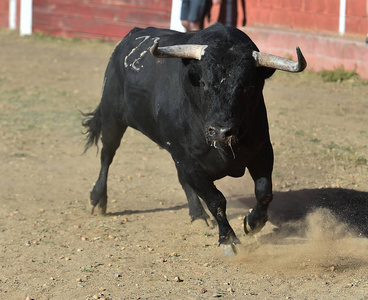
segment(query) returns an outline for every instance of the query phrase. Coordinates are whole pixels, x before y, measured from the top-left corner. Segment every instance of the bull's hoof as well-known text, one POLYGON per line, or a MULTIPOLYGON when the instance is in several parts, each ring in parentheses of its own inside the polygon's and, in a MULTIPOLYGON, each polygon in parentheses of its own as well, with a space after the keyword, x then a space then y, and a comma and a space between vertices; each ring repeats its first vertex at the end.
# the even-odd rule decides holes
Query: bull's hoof
POLYGON ((224 252, 225 256, 232 257, 230 256, 235 256, 238 252, 238 247, 241 243, 239 239, 236 237, 234 233, 233 233, 226 236, 220 237, 218 246, 222 248, 224 252))
POLYGON ((222 249, 224 253, 225 256, 230 257, 236 256, 238 252, 237 245, 235 244, 223 244, 219 245, 222 249))
POLYGON ((260 220, 253 223, 249 223, 249 215, 244 218, 244 232, 248 235, 252 236, 259 232, 265 225, 268 220, 267 214, 266 216, 265 216, 260 220))
POLYGON ((95 206, 92 206, 91 213, 93 215, 95 211, 96 206, 97 207, 97 214, 101 215, 105 215, 105 213, 106 215, 107 205, 100 207, 102 206, 97 205, 95 206))

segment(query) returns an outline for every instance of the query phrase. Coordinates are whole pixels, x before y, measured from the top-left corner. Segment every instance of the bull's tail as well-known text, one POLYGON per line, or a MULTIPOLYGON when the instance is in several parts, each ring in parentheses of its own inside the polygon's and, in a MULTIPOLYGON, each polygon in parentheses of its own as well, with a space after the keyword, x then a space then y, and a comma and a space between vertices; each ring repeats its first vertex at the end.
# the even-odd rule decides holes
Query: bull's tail
POLYGON ((87 130, 83 133, 88 136, 86 138, 86 143, 84 153, 91 147, 94 145, 96 145, 98 149, 98 143, 101 133, 101 120, 100 107, 98 106, 94 112, 88 113, 82 113, 85 118, 82 122, 82 124, 86 129, 87 130))

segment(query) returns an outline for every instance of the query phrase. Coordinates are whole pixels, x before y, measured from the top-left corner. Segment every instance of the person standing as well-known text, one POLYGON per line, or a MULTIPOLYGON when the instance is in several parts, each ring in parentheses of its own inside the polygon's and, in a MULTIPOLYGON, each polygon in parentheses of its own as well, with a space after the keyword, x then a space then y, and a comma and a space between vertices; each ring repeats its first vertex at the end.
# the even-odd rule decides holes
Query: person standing
POLYGON ((204 25, 204 19, 207 13, 210 11, 212 4, 220 4, 222 0, 182 0, 181 17, 181 24, 185 27, 187 31, 202 30, 204 25))

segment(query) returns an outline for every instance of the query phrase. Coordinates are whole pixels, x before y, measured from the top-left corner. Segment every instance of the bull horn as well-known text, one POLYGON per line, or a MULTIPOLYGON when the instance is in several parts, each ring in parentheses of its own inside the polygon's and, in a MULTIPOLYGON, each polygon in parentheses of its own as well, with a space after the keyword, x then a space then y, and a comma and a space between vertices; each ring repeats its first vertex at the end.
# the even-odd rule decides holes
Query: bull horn
POLYGON ((296 48, 298 60, 297 62, 274 55, 255 51, 253 51, 253 56, 255 60, 257 67, 266 67, 286 71, 295 73, 303 71, 307 67, 307 63, 299 47, 296 48))
POLYGON ((194 59, 201 60, 202 56, 205 52, 205 49, 209 46, 205 45, 198 45, 194 44, 182 45, 176 45, 164 47, 158 47, 159 39, 157 38, 154 43, 150 49, 152 55, 158 58, 177 58, 194 59))

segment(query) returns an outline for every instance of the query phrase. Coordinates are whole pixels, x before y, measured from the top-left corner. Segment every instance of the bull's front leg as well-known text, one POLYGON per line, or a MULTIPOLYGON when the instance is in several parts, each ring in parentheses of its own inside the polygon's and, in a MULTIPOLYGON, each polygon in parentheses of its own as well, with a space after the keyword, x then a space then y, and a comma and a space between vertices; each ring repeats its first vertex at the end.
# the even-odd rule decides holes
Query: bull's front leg
POLYGON ((218 224, 219 230, 219 238, 218 245, 223 249, 226 256, 232 256, 236 254, 237 250, 236 245, 240 244, 240 240, 236 236, 231 226, 228 221, 226 214, 226 200, 222 193, 218 191, 218 195, 214 196, 209 202, 205 201, 210 211, 216 220, 218 224))
POLYGON ((235 246, 240 243, 227 219, 226 212, 226 200, 222 193, 216 188, 213 182, 209 179, 205 173, 198 170, 190 173, 185 172, 181 168, 181 172, 186 181, 196 193, 200 197, 204 200, 209 210, 217 222, 219 230, 219 239, 218 244, 223 247, 226 255, 233 255, 237 252, 235 246))
POLYGON ((226 200, 222 193, 216 189, 212 182, 213 189, 208 193, 203 193, 199 192, 200 197, 205 201, 209 210, 214 217, 218 224, 219 231, 219 235, 218 246, 222 248, 226 256, 232 256, 236 255, 237 251, 236 245, 240 244, 240 240, 236 236, 231 226, 228 221, 226 213, 226 200))
POLYGON ((270 178, 259 178, 255 180, 255 193, 257 201, 256 205, 244 220, 244 230, 246 234, 252 235, 258 233, 264 226, 268 220, 267 210, 269 205, 273 198, 272 191, 272 184, 270 178))
POLYGON ((256 159, 252 160, 248 167, 250 173, 254 181, 255 187, 255 194, 257 202, 256 204, 248 216, 245 217, 244 222, 244 229, 245 233, 251 235, 255 234, 261 230, 264 226, 268 220, 267 210, 269 205, 273 198, 272 189, 272 182, 271 178, 273 166, 273 151, 272 147, 270 143, 268 143, 259 154, 256 159))

